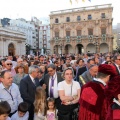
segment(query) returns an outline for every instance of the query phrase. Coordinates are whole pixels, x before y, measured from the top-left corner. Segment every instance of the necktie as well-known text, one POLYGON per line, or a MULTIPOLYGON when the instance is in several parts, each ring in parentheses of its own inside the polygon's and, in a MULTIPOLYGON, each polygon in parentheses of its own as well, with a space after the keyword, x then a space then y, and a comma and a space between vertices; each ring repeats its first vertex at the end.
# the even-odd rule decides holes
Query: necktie
POLYGON ((50 97, 53 97, 53 93, 54 85, 54 80, 53 75, 51 79, 50 92, 50 97))
POLYGON ((36 85, 35 78, 34 80, 33 78, 33 82, 36 87, 36 85))

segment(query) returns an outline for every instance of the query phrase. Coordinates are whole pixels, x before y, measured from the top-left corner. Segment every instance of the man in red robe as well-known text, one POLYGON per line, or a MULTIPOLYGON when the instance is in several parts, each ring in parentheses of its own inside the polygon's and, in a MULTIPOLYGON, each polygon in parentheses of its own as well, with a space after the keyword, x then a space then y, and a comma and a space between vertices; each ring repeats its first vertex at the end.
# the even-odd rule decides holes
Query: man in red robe
POLYGON ((108 86, 105 91, 106 96, 108 101, 109 101, 110 104, 107 115, 106 120, 120 120, 120 75, 119 75, 115 77, 108 83, 108 86))
POLYGON ((93 79, 94 80, 86 84, 82 87, 81 94, 79 102, 80 103, 79 116, 79 120, 105 120, 105 119, 107 112, 107 106, 104 91, 105 87, 108 82, 110 78, 116 75, 117 75, 117 73, 113 66, 107 64, 103 64, 99 66, 98 71, 97 77, 93 79))

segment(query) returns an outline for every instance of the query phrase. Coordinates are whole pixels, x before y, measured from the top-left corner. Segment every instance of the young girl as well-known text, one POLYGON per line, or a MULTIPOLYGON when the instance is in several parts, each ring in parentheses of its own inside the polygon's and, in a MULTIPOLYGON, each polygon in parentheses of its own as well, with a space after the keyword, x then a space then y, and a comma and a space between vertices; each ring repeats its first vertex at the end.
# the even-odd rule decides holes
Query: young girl
POLYGON ((47 107, 45 120, 57 120, 56 110, 55 106, 55 102, 54 98, 48 98, 47 101, 47 107))
POLYGON ((45 114, 46 102, 46 94, 43 88, 39 87, 36 88, 35 98, 34 107, 35 105, 34 116, 34 120, 44 120, 45 119, 45 115, 44 117, 45 114))

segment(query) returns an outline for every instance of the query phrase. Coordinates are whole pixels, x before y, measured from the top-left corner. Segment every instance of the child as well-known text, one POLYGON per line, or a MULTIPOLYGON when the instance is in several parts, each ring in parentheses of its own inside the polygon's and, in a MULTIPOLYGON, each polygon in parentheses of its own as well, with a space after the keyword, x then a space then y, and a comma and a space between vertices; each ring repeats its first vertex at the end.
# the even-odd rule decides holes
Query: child
POLYGON ((111 104, 111 101, 110 104, 107 115, 106 120, 120 120, 120 75, 118 76, 117 76, 110 81, 109 80, 107 91, 106 89, 106 93, 108 100, 111 99, 113 100, 111 104))
POLYGON ((28 108, 28 104, 25 102, 21 102, 18 107, 18 111, 14 114, 11 116, 11 120, 28 120, 29 115, 28 108))
POLYGON ((7 101, 3 101, 1 102, 0 103, 0 120, 12 120, 7 116, 9 115, 11 110, 10 106, 7 101))
POLYGON ((47 107, 46 116, 45 120, 57 120, 56 114, 55 101, 53 98, 48 98, 47 101, 47 107))
POLYGON ((37 87, 36 90, 35 97, 34 108, 35 106, 34 115, 34 120, 44 120, 45 119, 45 115, 44 117, 45 114, 46 102, 46 94, 44 89, 40 87, 37 87))

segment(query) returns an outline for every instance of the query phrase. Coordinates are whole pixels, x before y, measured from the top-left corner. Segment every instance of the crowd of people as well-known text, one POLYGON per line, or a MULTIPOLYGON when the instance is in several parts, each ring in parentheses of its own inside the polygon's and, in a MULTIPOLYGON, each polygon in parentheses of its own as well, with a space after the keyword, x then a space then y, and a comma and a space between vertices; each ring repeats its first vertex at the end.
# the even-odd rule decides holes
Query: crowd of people
POLYGON ((61 55, 49 55, 31 56, 33 55, 25 56, 6 56, 0 60, 0 120, 120 120, 120 75, 119 77, 120 71, 120 56, 118 53, 114 54, 110 53, 100 54, 92 54, 88 54, 78 55, 73 54, 61 55))

